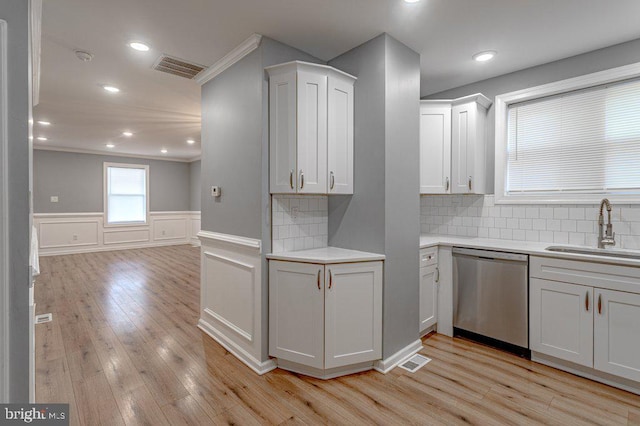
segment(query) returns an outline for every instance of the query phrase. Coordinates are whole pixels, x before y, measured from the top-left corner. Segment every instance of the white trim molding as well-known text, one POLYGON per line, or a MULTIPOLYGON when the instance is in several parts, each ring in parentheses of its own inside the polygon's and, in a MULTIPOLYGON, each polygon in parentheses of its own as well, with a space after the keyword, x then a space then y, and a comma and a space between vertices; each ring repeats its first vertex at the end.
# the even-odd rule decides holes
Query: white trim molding
POLYGON ((198 84, 203 85, 214 78, 252 52, 259 47, 263 35, 253 33, 252 35, 214 64, 207 68, 197 75, 194 79, 198 84))
POLYGON ((38 233, 39 251, 39 256, 45 256, 104 251, 184 244, 200 245, 196 235, 200 231, 201 214, 197 211, 163 211, 161 212, 150 212, 150 219, 147 224, 134 226, 111 226, 105 227, 103 223, 104 217, 103 212, 79 213, 46 213, 34 214, 33 221, 38 233))
POLYGON ((422 349, 422 341, 418 339, 395 353, 389 357, 382 360, 376 361, 374 364, 374 370, 384 374, 388 373, 390 371, 402 362, 412 356, 418 352, 422 349))
POLYGON ((150 223, 150 182, 149 165, 139 164, 103 162, 103 200, 104 212, 103 227, 122 227, 143 226, 150 223), (145 222, 119 222, 109 223, 108 219, 109 205, 109 197, 110 193, 109 188, 109 169, 111 168, 115 169, 122 168, 127 169, 144 170, 145 174, 145 191, 144 195, 145 207, 145 222))
POLYGON ((39 102, 41 68, 41 47, 42 7, 42 0, 29 0, 30 16, 30 34, 32 79, 32 106, 35 107, 39 102))
MULTIPOLYGON (((640 77, 640 62, 546 84, 516 91, 496 96, 495 101, 495 204, 598 204, 604 195, 601 194, 581 194, 571 198, 566 195, 516 196, 509 196, 505 195, 506 182, 507 154, 508 109, 510 105, 544 97, 606 84, 628 79, 640 77)), ((636 195, 625 196, 621 195, 606 195, 613 202, 632 204, 640 203, 640 197, 636 195)))
POLYGON ((201 231, 196 235, 201 241, 207 240, 210 242, 224 242, 239 246, 242 246, 247 248, 254 249, 261 253, 261 240, 245 237, 227 234, 213 232, 207 231, 201 231))
MULTIPOLYGON (((164 156, 163 157, 147 155, 133 154, 123 153, 108 151, 89 150, 85 149, 62 147, 36 145, 32 146, 34 150, 48 151, 96 155, 112 157, 136 158, 161 161, 167 161, 189 163, 197 160, 191 159, 164 156)), ((199 159, 201 157, 199 156, 193 158, 199 159)))
POLYGON ((9 370, 8 366, 10 341, 9 340, 9 269, 8 218, 9 214, 8 197, 8 164, 7 155, 8 147, 7 110, 8 106, 7 97, 7 22, 0 19, 0 402, 8 402, 9 394, 9 370))
POLYGON ((202 231, 198 235, 201 241, 201 301, 199 327, 258 374, 263 374, 275 368, 276 363, 263 352, 263 343, 267 337, 263 323, 267 318, 263 301, 267 297, 262 279, 263 258, 260 248, 260 241, 239 236, 202 231))

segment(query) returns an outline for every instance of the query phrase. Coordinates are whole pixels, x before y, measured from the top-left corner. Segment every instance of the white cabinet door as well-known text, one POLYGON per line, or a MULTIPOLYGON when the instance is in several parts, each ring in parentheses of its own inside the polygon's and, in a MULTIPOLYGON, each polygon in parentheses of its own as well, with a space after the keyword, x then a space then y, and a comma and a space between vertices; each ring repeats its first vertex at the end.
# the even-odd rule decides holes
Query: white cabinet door
POLYGON ((419 291, 420 305, 420 316, 419 329, 421 333, 430 327, 436 324, 437 320, 438 285, 439 276, 438 265, 431 265, 429 266, 420 268, 420 287, 419 291))
POLYGON ((354 91, 353 80, 346 81, 335 76, 330 76, 328 82, 328 194, 353 194, 354 138, 354 91))
POLYGON ((300 70, 297 75, 298 82, 297 89, 297 139, 298 193, 326 193, 327 189, 327 76, 323 74, 300 70))
POLYGON ((318 368, 323 368, 324 350, 324 293, 323 289, 324 277, 324 267, 320 265, 289 262, 269 261, 269 355, 282 359, 318 368))
POLYGON ((297 185, 296 160, 296 73, 284 73, 271 76, 269 89, 270 93, 269 101, 270 109, 270 193, 295 193, 297 185))
POLYGON ((593 288, 585 286, 545 280, 536 278, 530 278, 530 346, 531 350, 589 367, 593 367, 593 311, 594 307, 593 288))
POLYGON ((420 111, 420 194, 427 194, 450 193, 451 162, 451 106, 433 106, 422 104, 420 111))
POLYGON ((640 381, 640 294, 635 294, 623 292, 599 289, 595 289, 594 350, 594 368, 598 370, 626 378, 631 380, 640 381))
POLYGON ((451 135, 452 145, 451 149, 452 193, 473 193, 473 182, 474 176, 476 132, 476 116, 477 110, 475 102, 467 104, 457 105, 452 108, 452 128, 451 135))
POLYGON ((352 364, 380 359, 382 355, 382 262, 365 262, 361 263, 330 265, 326 265, 325 290, 325 368, 333 368, 352 364))

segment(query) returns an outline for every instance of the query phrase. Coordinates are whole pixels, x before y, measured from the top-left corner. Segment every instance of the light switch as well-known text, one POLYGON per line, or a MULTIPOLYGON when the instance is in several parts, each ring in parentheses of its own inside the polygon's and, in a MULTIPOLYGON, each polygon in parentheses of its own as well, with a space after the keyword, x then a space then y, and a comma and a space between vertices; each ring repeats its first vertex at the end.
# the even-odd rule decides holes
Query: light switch
POLYGON ((58 203, 59 199, 58 200, 58 196, 51 196, 50 199, 51 202, 54 203, 58 203))
POLYGON ((217 186, 212 186, 211 189, 211 196, 214 197, 220 197, 221 195, 221 187, 217 186))

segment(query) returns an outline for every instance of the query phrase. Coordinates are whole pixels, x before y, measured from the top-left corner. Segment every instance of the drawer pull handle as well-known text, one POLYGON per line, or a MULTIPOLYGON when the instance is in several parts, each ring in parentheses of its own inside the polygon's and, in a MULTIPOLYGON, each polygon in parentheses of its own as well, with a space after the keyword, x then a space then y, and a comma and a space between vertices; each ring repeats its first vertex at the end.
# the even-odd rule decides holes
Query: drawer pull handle
POLYGON ((317 286, 320 291, 321 289, 321 284, 320 280, 321 276, 321 270, 318 271, 317 280, 317 286))
POLYGON ((440 272, 438 267, 436 267, 435 272, 435 283, 439 283, 440 277, 440 272))
POLYGON ((332 287, 332 274, 330 269, 329 271, 329 289, 333 288, 332 287))

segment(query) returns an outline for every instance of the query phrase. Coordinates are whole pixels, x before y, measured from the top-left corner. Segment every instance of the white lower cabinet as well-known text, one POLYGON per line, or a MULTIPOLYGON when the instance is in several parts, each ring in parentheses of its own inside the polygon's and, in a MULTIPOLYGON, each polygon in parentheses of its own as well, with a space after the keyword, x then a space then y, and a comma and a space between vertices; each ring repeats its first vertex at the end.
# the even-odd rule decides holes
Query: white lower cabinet
POLYGON ((636 294, 602 289, 595 289, 594 346, 594 367, 598 370, 640 382, 640 294, 636 294))
MULTIPOLYGON (((530 346, 532 351, 593 369, 593 374, 597 379, 599 373, 606 373, 626 380, 640 383, 640 268, 600 264, 548 258, 530 257, 530 346)), ((640 386, 633 385, 633 391, 638 392, 640 386)), ((616 384, 609 379, 609 384, 616 384)))
POLYGON ((593 288, 585 286, 531 278, 530 283, 530 349, 549 355, 589 367, 593 366, 593 288))
POLYGON ((437 247, 433 247, 420 250, 420 261, 421 265, 420 270, 419 301, 419 310, 420 314, 419 329, 421 335, 425 334, 437 324, 438 306, 438 286, 440 273, 439 272, 437 254, 437 247))
POLYGON ((297 365, 297 371, 323 376, 318 372, 381 359, 382 349, 382 261, 377 261, 326 265, 272 260, 269 264, 269 317, 270 321, 269 352, 271 356, 297 365), (303 371, 304 365, 317 370, 303 371))

